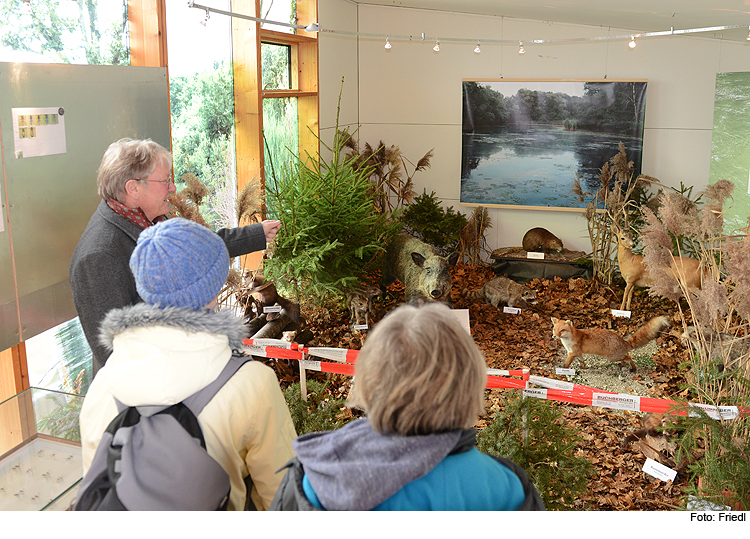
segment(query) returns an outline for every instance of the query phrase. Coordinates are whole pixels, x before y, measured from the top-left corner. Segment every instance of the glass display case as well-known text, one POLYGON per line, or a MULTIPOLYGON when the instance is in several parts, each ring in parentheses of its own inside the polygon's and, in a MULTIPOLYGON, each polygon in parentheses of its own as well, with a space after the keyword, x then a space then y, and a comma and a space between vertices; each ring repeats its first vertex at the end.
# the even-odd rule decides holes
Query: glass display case
POLYGON ((73 501, 82 477, 82 467, 79 419, 83 396, 36 388, 29 388, 0 404, 0 511, 66 510, 73 501))

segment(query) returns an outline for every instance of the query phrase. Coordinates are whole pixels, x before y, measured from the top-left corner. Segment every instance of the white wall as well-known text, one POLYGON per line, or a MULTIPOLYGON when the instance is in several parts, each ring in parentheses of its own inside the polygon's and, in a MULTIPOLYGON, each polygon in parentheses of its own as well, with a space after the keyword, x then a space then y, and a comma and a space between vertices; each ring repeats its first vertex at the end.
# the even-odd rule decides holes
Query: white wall
MULTIPOLYGON (((347 36, 324 32, 320 33, 321 131, 334 124, 341 75, 345 75, 346 121, 360 123, 360 140, 372 143, 381 141, 399 146, 405 156, 415 161, 434 147, 431 169, 415 174, 416 191, 435 191, 445 204, 470 214, 472 207, 459 207, 460 187, 462 78, 648 79, 642 173, 655 177, 668 186, 694 185, 693 194, 708 185, 716 72, 750 71, 750 45, 700 37, 659 37, 639 39, 636 49, 628 49, 626 41, 595 41, 536 45, 525 41, 526 54, 518 55, 518 45, 483 44, 481 54, 472 53, 475 44, 441 41, 440 53, 433 52, 434 40, 421 42, 421 35, 474 39, 564 39, 629 34, 629 30, 604 28, 391 7, 356 5, 347 0, 319 0, 319 20, 322 28, 356 30, 361 33, 415 36, 411 42, 391 38, 392 48, 386 52, 383 37, 347 36), (349 102, 349 77, 356 65, 358 103, 349 102), (356 120, 349 107, 358 106, 356 120)), ((524 232, 537 225, 555 232, 570 249, 591 251, 585 220, 578 212, 511 209, 490 209, 493 226, 487 237, 491 248, 520 245, 524 232)))

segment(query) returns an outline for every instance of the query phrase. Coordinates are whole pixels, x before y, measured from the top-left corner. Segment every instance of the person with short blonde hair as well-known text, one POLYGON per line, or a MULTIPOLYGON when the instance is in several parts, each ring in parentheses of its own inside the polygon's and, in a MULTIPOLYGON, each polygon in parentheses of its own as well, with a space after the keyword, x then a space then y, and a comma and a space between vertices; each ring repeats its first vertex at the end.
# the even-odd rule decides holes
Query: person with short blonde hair
POLYGON ((351 404, 365 409, 372 427, 379 432, 395 432, 403 436, 472 428, 478 415, 484 411, 484 390, 487 380, 486 361, 470 335, 456 320, 450 310, 437 304, 428 304, 421 308, 405 305, 397 309, 375 327, 357 358, 355 389, 351 399, 351 404))
POLYGON ((273 510, 544 510, 539 494, 522 469, 507 459, 482 454, 476 447, 476 431, 472 428, 478 415, 484 408, 484 390, 487 378, 486 363, 478 347, 447 306, 435 302, 417 306, 401 305, 376 325, 357 357, 350 405, 363 408, 367 417, 353 421, 338 430, 305 434, 293 442, 296 456, 285 465, 288 470, 271 505, 273 510))

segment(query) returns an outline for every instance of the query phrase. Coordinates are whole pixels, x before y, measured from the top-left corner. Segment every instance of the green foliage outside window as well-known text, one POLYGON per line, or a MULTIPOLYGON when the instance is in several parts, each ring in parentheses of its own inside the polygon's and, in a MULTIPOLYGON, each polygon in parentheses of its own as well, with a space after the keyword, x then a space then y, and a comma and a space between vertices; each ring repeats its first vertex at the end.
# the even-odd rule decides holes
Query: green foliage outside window
POLYGON ((29 3, 29 13, 24 12, 22 0, 0 0, 0 44, 13 50, 34 53, 44 57, 54 63, 65 63, 99 65, 130 65, 129 47, 123 38, 127 30, 127 3, 123 1, 118 3, 111 0, 79 0, 75 2, 55 0, 34 0, 29 3))

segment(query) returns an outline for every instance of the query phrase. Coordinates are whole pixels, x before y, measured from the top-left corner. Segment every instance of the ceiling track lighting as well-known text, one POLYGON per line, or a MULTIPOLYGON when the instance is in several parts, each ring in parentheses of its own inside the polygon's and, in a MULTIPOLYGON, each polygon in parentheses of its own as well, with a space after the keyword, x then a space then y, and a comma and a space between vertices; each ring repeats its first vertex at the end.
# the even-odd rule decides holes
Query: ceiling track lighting
POLYGON ((386 50, 390 50, 392 46, 391 45, 389 41, 389 39, 387 35, 386 37, 386 41, 384 47, 386 50))
MULTIPOLYGON (((673 26, 668 30, 664 31, 646 32, 633 35, 611 35, 595 37, 576 37, 560 39, 535 39, 530 41, 535 44, 549 44, 573 42, 600 42, 604 40, 623 40, 630 37, 629 47, 635 48, 635 37, 656 37, 682 35, 692 35, 698 33, 719 32, 719 31, 748 28, 747 40, 750 41, 750 26, 744 24, 682 29, 675 30, 673 26)), ((306 26, 278 21, 275 21, 201 5, 194 0, 187 0, 188 8, 205 10, 207 15, 201 24, 205 24, 208 19, 208 11, 232 17, 258 22, 270 25, 287 27, 315 33, 320 32, 326 32, 344 35, 376 37, 383 37, 383 34, 374 34, 351 31, 328 29, 323 29, 316 23, 311 23, 306 26)), ((485 43, 506 44, 512 44, 516 40, 492 39, 485 39, 485 43)), ((20 8, 23 13, 31 13, 30 0, 24 0, 20 8)), ((465 42, 473 42, 473 39, 457 38, 444 38, 450 41, 465 42)), ((413 35, 396 35, 395 38, 412 41, 413 35)), ((525 53, 522 41, 519 41, 519 54, 525 53)), ((390 49, 389 36, 386 36, 386 49, 390 49)), ((478 41, 474 52, 480 53, 480 45, 478 41)), ((423 31, 421 36, 423 42, 426 38, 423 31)))
POLYGON ((436 41, 435 47, 434 45, 433 49, 435 52, 439 52, 440 51, 439 40, 438 38, 436 41))
POLYGON ((207 9, 204 17, 200 22, 201 25, 205 27, 210 17, 210 14, 208 9, 207 9))
POLYGON ((481 53, 480 42, 478 41, 476 46, 474 50, 474 53, 478 53, 477 54, 481 53))

